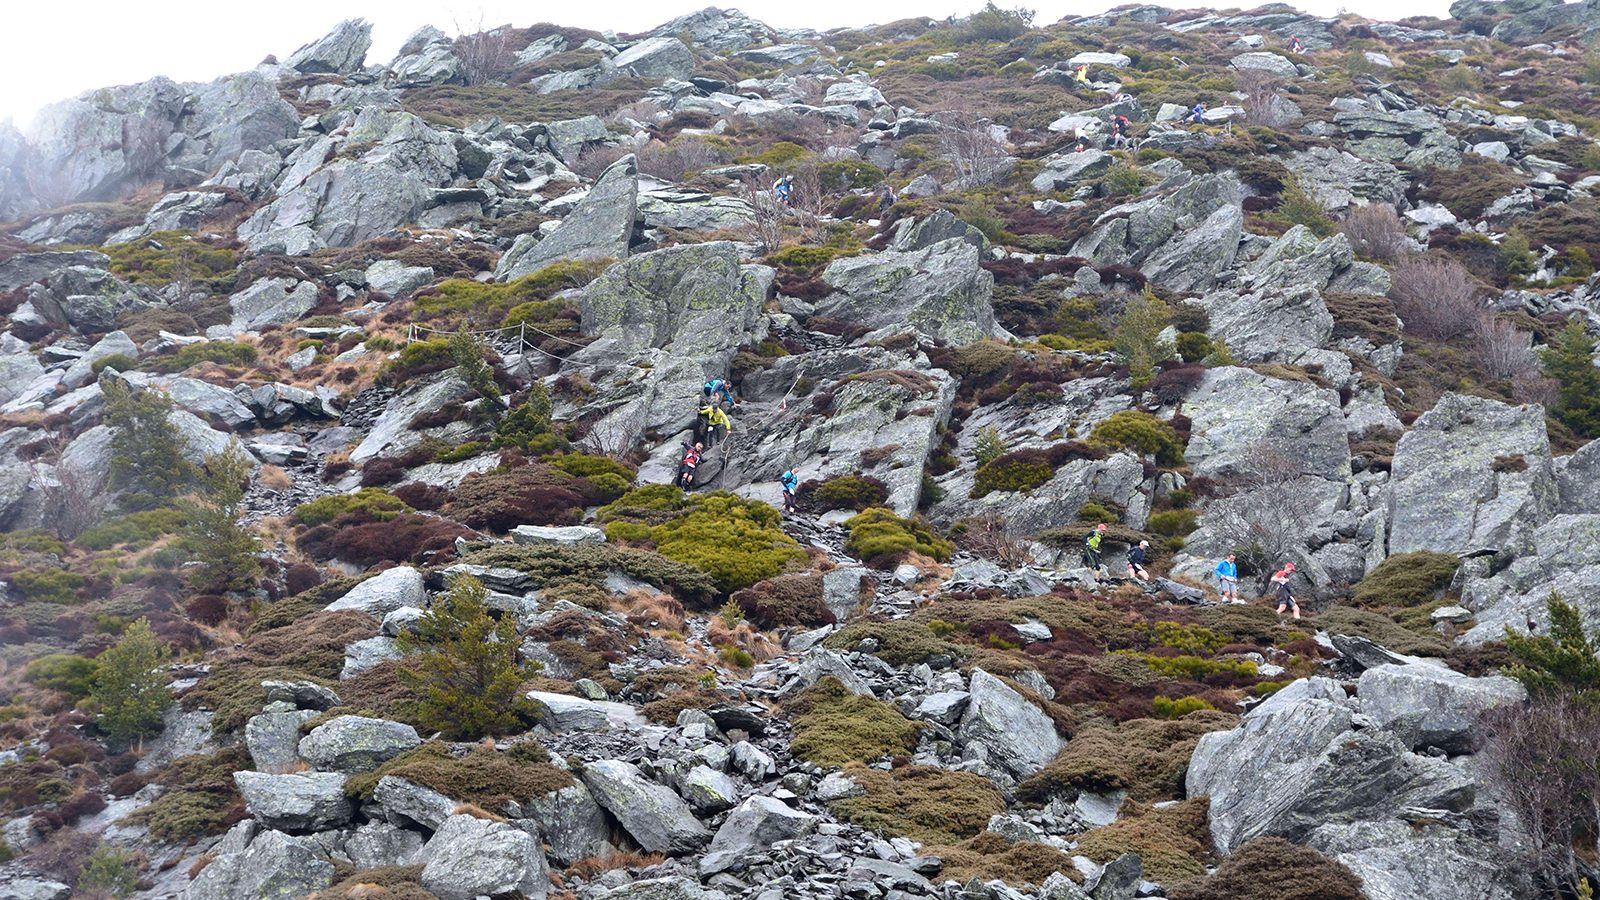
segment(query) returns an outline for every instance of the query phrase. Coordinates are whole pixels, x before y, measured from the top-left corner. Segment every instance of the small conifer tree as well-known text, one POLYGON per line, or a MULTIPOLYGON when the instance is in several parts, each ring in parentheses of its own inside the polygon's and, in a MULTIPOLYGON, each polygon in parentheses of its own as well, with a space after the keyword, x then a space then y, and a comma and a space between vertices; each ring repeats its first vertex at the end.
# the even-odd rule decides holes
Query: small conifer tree
POLYGON ((1127 304, 1113 334, 1113 348, 1123 356, 1129 370, 1132 386, 1138 390, 1148 386, 1153 379, 1155 364, 1172 357, 1173 347, 1160 338, 1171 317, 1170 307, 1147 291, 1127 304))
POLYGON ((1573 318, 1560 333, 1552 344, 1540 353, 1544 374, 1558 382, 1558 395, 1553 411, 1557 418, 1579 435, 1587 438, 1600 435, 1600 369, 1594 365, 1595 340, 1588 336, 1582 318, 1573 318))
POLYGON ((487 604, 488 590, 474 577, 459 574, 451 578, 446 592, 433 600, 430 609, 417 621, 414 632, 400 636, 401 649, 416 654, 413 666, 400 672, 403 683, 421 695, 418 717, 422 727, 462 740, 522 730, 529 705, 521 693, 521 685, 530 673, 515 660, 519 644, 516 622, 509 616, 491 617, 487 604))
POLYGON ((125 747, 161 729, 161 714, 171 701, 171 693, 166 680, 160 669, 168 658, 169 648, 154 635, 147 619, 141 618, 127 626, 117 643, 98 657, 91 695, 99 712, 98 726, 113 747, 125 747))
POLYGON ((191 572, 190 587, 205 594, 248 590, 260 573, 257 541, 238 524, 244 490, 251 473, 250 462, 235 441, 224 452, 209 459, 201 477, 202 490, 187 505, 187 524, 182 540, 200 565, 191 572))
POLYGON ((124 508, 135 511, 153 509, 170 504, 196 482, 196 467, 183 457, 181 439, 167 419, 173 405, 167 395, 153 389, 134 391, 124 382, 114 377, 102 377, 100 384, 106 404, 104 420, 111 429, 111 484, 122 491, 120 502, 124 508))

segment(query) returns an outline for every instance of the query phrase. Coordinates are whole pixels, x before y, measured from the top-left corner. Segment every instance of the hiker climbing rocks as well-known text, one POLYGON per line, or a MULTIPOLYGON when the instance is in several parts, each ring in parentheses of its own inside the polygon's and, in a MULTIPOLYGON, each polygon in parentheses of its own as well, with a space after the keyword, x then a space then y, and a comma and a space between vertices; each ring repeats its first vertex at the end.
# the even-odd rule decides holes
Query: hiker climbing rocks
POLYGON ((1080 153, 1086 151, 1090 146, 1090 139, 1088 129, 1084 126, 1079 125, 1075 130, 1075 151, 1080 153))
POLYGON ((1138 545, 1130 550, 1127 556, 1128 578, 1143 581, 1149 581, 1151 577, 1145 567, 1148 558, 1149 540, 1141 540, 1138 545))
POLYGON ((1098 572, 1102 570, 1101 551, 1101 544, 1108 527, 1105 523, 1100 523, 1084 538, 1083 563, 1089 568, 1098 572))
POLYGON ((774 185, 774 193, 778 200, 785 205, 791 205, 794 185, 794 179, 792 175, 785 175, 778 180, 774 185))
POLYGON ((731 429, 731 421, 721 405, 713 402, 700 409, 697 419, 696 432, 707 449, 713 448, 725 438, 731 429))
POLYGON ((1087 87, 1091 86, 1091 82, 1089 77, 1087 64, 1081 64, 1076 67, 1074 77, 1074 81, 1078 84, 1087 87))
POLYGON ((697 467, 700 461, 704 446, 698 441, 692 445, 684 444, 686 451, 680 462, 673 484, 682 489, 687 490, 692 486, 697 467))
POLYGON ((1295 54, 1303 54, 1305 49, 1303 42, 1299 36, 1293 36, 1290 41, 1289 46, 1289 52, 1295 54))
POLYGON ((784 472, 780 478, 785 512, 797 512, 797 492, 800 480, 797 465, 784 472))
POLYGON ((1214 574, 1219 582, 1221 600, 1235 604, 1241 603, 1238 592, 1238 573, 1234 554, 1229 554, 1215 566, 1214 574))
POLYGON ((1111 142, 1112 147, 1125 147, 1131 145, 1131 121, 1125 116, 1115 113, 1110 120, 1111 142))
POLYGON ((1294 620, 1300 619, 1300 613, 1297 602, 1293 596, 1289 583, 1295 571, 1295 566, 1292 562, 1285 564, 1284 568, 1275 573, 1270 580, 1277 586, 1277 594, 1278 604, 1276 612, 1281 617, 1287 610, 1291 610, 1294 620))
POLYGON ((885 183, 880 193, 878 203, 878 213, 880 217, 888 212, 891 207, 898 201, 894 190, 892 186, 885 183))
POLYGON ((735 403, 731 387, 725 379, 712 379, 705 382, 703 386, 703 394, 709 404, 721 407, 731 408, 735 403))
POLYGON ((1209 106, 1203 100, 1195 104, 1186 120, 1191 123, 1200 124, 1204 124, 1204 116, 1209 106))

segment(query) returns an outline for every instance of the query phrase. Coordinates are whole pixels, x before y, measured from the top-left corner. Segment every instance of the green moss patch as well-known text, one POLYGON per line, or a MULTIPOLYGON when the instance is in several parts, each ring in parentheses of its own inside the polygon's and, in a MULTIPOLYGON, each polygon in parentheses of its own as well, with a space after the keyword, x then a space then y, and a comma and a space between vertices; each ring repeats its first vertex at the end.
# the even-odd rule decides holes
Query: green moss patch
POLYGON ((872 507, 843 523, 850 534, 846 544, 846 550, 857 557, 883 567, 913 551, 940 561, 948 560, 954 551, 954 544, 938 536, 928 524, 919 518, 904 519, 885 507, 872 507))
POLYGON ((788 710, 794 717, 795 732, 791 747, 796 756, 821 766, 841 766, 851 762, 870 762, 887 755, 908 753, 915 749, 919 725, 907 719, 891 704, 853 694, 832 676, 825 678, 790 702, 788 710))
POLYGON ((370 800, 378 782, 384 776, 392 775, 433 790, 464 803, 470 803, 488 811, 504 813, 510 803, 524 804, 575 783, 571 773, 550 764, 547 751, 537 741, 522 741, 503 752, 475 744, 463 754, 456 755, 448 744, 431 740, 414 750, 388 761, 376 771, 352 777, 345 785, 346 793, 355 798, 370 800))
POLYGON ((1190 758, 1201 734, 1234 727, 1238 717, 1215 711, 1201 711, 1175 720, 1141 719, 1126 721, 1114 727, 1094 727, 1078 732, 1045 768, 1018 786, 1018 797, 1026 802, 1043 804, 1055 796, 1074 797, 1080 790, 1099 793, 1126 789, 1133 800, 1148 801, 1177 798, 1182 792, 1182 782, 1190 758))
POLYGON ((937 655, 960 659, 969 652, 958 645, 942 639, 935 634, 927 624, 905 620, 852 623, 830 635, 824 642, 824 646, 832 649, 853 650, 865 639, 870 638, 877 641, 878 647, 873 654, 894 665, 915 665, 937 655))
POLYGON ((1005 802, 994 786, 982 776, 927 766, 911 765, 887 772, 861 767, 850 767, 845 773, 865 789, 866 795, 837 801, 831 805, 834 813, 845 820, 889 836, 904 836, 927 843, 952 844, 976 835, 985 829, 991 816, 1005 811, 1005 802))
POLYGON ((1389 556, 1356 586, 1353 597, 1355 604, 1364 608, 1383 607, 1415 607, 1435 600, 1449 585, 1461 562, 1455 555, 1421 551, 1389 556))

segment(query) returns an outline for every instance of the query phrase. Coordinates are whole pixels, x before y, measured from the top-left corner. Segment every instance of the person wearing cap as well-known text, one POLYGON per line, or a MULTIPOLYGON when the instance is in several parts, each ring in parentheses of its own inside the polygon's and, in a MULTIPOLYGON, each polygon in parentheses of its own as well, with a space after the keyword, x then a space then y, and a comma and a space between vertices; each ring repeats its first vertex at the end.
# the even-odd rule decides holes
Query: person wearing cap
POLYGON ((1230 553, 1215 568, 1214 573, 1219 582, 1221 598, 1224 602, 1236 604, 1241 603, 1238 592, 1238 572, 1234 554, 1230 553))
POLYGON ((1130 550, 1127 556, 1128 578, 1144 581, 1150 580, 1150 575, 1144 567, 1148 556, 1149 540, 1141 540, 1138 545, 1130 550))
POLYGON ((1295 620, 1300 619, 1300 611, 1291 590, 1289 583, 1295 571, 1295 566, 1291 561, 1272 576, 1271 580, 1277 587, 1278 604, 1276 612, 1281 616, 1288 610, 1292 610, 1292 615, 1295 620))

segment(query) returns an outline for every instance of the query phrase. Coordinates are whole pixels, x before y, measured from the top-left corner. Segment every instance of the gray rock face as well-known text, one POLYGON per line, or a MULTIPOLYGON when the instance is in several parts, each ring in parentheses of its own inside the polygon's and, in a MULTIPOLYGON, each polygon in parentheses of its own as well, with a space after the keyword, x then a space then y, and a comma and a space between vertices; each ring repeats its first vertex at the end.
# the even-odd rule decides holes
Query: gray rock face
POLYGON ((1262 291, 1240 294, 1229 291, 1208 293, 1200 302, 1209 312, 1209 335, 1225 343, 1234 357, 1245 361, 1294 360, 1306 349, 1323 346, 1332 334, 1334 321, 1318 291, 1307 284, 1282 290, 1262 291))
POLYGON ((1283 162, 1296 176, 1301 186, 1328 209, 1337 212, 1348 209, 1359 200, 1400 205, 1404 203, 1408 179, 1393 164, 1380 160, 1365 160, 1332 147, 1316 147, 1288 155, 1283 162))
POLYGON ((674 19, 655 29, 654 35, 688 35, 692 44, 723 53, 739 50, 759 44, 769 43, 776 38, 776 33, 771 27, 751 18, 737 10, 709 7, 674 19))
POLYGON ((38 199, 41 206, 56 206, 77 201, 113 199, 153 171, 162 169, 167 141, 176 129, 187 98, 183 87, 164 77, 136 84, 94 91, 41 109, 28 129, 26 141, 33 154, 24 167, 38 183, 33 192, 49 195, 38 199))
POLYGON ((816 60, 821 56, 816 47, 809 44, 788 43, 742 50, 732 54, 735 58, 759 64, 783 67, 802 65, 816 60))
POLYGON ((1215 286, 1218 276, 1232 268, 1243 228, 1243 190, 1233 174, 1198 176, 1172 193, 1118 206, 1101 215, 1093 230, 1075 243, 1070 255, 1092 258, 1096 263, 1134 265, 1156 284, 1178 291, 1205 291, 1215 286))
POLYGON ((612 853, 610 823, 586 786, 579 781, 523 805, 525 815, 538 822, 544 841, 549 845, 549 858, 559 865, 570 865, 580 859, 612 853))
POLYGON ((70 267, 109 269, 110 258, 101 252, 89 250, 72 251, 53 251, 19 254, 0 263, 0 291, 8 292, 27 285, 51 279, 57 273, 70 267))
POLYGON ((222 852, 194 878, 188 889, 189 900, 258 900, 262 898, 293 898, 326 888, 333 882, 334 866, 322 858, 311 839, 291 836, 279 831, 267 830, 250 840, 247 848, 237 852, 222 852))
POLYGON ((742 868, 741 863, 748 854, 761 854, 774 842, 796 838, 814 831, 822 818, 796 810, 771 797, 752 796, 729 815, 717 832, 699 867, 702 877, 729 870, 742 868))
POLYGON ((1461 555, 1506 547, 1514 538, 1548 520, 1556 508, 1558 497, 1542 406, 1512 406, 1490 400, 1449 393, 1416 421, 1396 446, 1391 476, 1389 553, 1425 550, 1461 555))
POLYGON ((710 840, 711 834, 695 817, 687 804, 669 788, 648 780, 636 766, 619 760, 602 760, 585 765, 580 774, 597 803, 618 820, 626 831, 648 852, 667 853, 686 853, 701 847, 710 840))
POLYGON ((374 799, 381 805, 391 824, 403 826, 410 823, 414 823, 430 830, 437 830, 450 816, 459 803, 441 793, 396 776, 387 775, 380 779, 374 791, 374 799))
POLYGON ((345 843, 344 852, 358 869, 412 865, 419 863, 424 843, 421 835, 414 831, 381 821, 371 821, 356 828, 345 843))
POLYGON ((339 705, 340 700, 337 694, 330 689, 308 681, 294 681, 266 680, 261 683, 268 702, 283 702, 292 704, 299 709, 323 711, 339 705))
POLYGON ((471 390, 461 379, 454 369, 430 378, 418 379, 409 384, 403 393, 388 404, 357 447, 351 453, 351 461, 360 463, 377 456, 389 456, 400 455, 420 443, 423 437, 410 427, 411 421, 418 415, 473 396, 471 390))
POLYGON ((1428 111, 1419 109, 1393 112, 1377 112, 1369 110, 1335 112, 1334 123, 1346 134, 1345 150, 1360 158, 1386 161, 1411 167, 1432 165, 1448 168, 1459 167, 1461 156, 1455 141, 1445 129, 1441 121, 1428 111))
POLYGON ((299 754, 319 769, 348 773, 371 771, 383 762, 420 745, 420 739, 412 726, 392 721, 349 715, 337 717, 315 728, 300 741, 299 754))
POLYGON ((620 71, 630 73, 636 77, 656 80, 688 78, 693 69, 693 57, 688 47, 675 37, 661 36, 647 39, 629 47, 612 58, 611 63, 620 71))
POLYGON ((738 801, 738 785, 724 773, 700 764, 685 774, 679 787, 679 792, 699 814, 710 815, 732 808, 738 801))
POLYGON ((0 900, 69 900, 73 893, 72 886, 46 879, 28 878, 11 878, 0 889, 0 900))
POLYGON ((597 894, 595 900, 729 900, 723 891, 704 888, 691 879, 680 877, 667 877, 639 881, 597 894))
POLYGON ((1237 729, 1202 736, 1190 763, 1185 787, 1191 796, 1205 794, 1211 797, 1210 827, 1214 842, 1221 853, 1229 853, 1253 837, 1271 834, 1300 842, 1322 824, 1386 820, 1408 806, 1461 811, 1472 805, 1473 779, 1447 761, 1408 752, 1398 739, 1387 732, 1357 727, 1356 716, 1339 691, 1340 700, 1289 696, 1271 700, 1248 712, 1237 729))
POLYGON ((1554 460, 1559 500, 1560 513, 1577 514, 1600 513, 1600 439, 1588 443, 1570 455, 1554 460))
POLYGON ((495 274, 496 280, 507 281, 535 272, 555 261, 566 259, 627 258, 638 214, 637 202, 638 186, 636 159, 631 154, 614 163, 602 173, 591 190, 554 231, 542 239, 523 234, 498 262, 495 274))
POLYGON ((819 314, 874 328, 907 324, 924 333, 959 345, 1004 333, 995 322, 992 303, 993 275, 979 267, 979 250, 964 240, 953 238, 910 253, 889 252, 836 260, 824 271, 823 278, 835 291, 817 305, 819 314))
POLYGON ((969 688, 970 699, 961 719, 959 733, 966 743, 969 756, 976 749, 982 758, 1020 780, 1035 774, 1059 752, 1064 743, 1046 714, 996 677, 980 669, 973 669, 969 688))
POLYGON ((1506 851, 1449 828, 1428 824, 1419 826, 1408 822, 1388 821, 1325 825, 1313 831, 1305 843, 1350 868, 1361 879, 1363 894, 1371 900, 1412 900, 1427 897, 1473 898, 1477 900, 1505 900, 1533 896, 1537 893, 1525 882, 1526 872, 1506 851))
POLYGON ((1299 74, 1295 64, 1286 58, 1275 53, 1262 51, 1242 53, 1232 59, 1230 65, 1237 70, 1252 70, 1263 71, 1279 77, 1292 78, 1299 74))
POLYGON ((609 729, 643 725, 645 720, 631 704, 606 701, 597 701, 569 695, 532 690, 527 696, 535 705, 537 722, 554 732, 581 731, 605 731, 609 729))
POLYGON ((688 231, 707 232, 748 228, 756 216, 751 205, 742 199, 689 190, 657 190, 639 196, 638 209, 645 225, 650 228, 669 228, 688 231))
POLYGON ((467 815, 455 815, 446 820, 423 850, 426 863, 421 876, 421 885, 443 900, 470 900, 481 895, 496 895, 517 892, 531 900, 540 900, 548 895, 550 888, 547 866, 542 850, 533 836, 506 823, 486 820, 467 815))
MULTIPOLYGON (((82 356, 75 360, 62 377, 61 383, 72 389, 83 387, 96 379, 93 363, 111 356, 121 354, 136 358, 139 354, 139 349, 123 331, 112 331, 101 339, 82 356)), ((9 379, 0 385, 0 396, 4 395, 6 384, 26 385, 43 372, 36 360, 24 345, 22 353, 0 358, 0 366, 3 370, 3 376, 15 376, 16 380, 9 379)), ((7 338, 17 340, 8 333, 7 338)))
POLYGON ((325 36, 298 49, 285 60, 284 66, 305 73, 350 74, 360 69, 364 62, 366 52, 371 47, 371 25, 360 19, 343 21, 325 36))
POLYGON ((251 717, 246 723, 245 740, 255 768, 261 772, 273 774, 286 774, 300 762, 297 750, 300 739, 300 725, 317 714, 309 709, 280 712, 267 712, 251 717))
POLYGON ((286 774, 270 774, 259 772, 234 772, 234 780, 252 816, 267 827, 290 832, 322 831, 341 826, 351 818, 352 808, 343 791, 345 776, 339 773, 321 772, 286 774))
POLYGON ((1349 473, 1349 447, 1338 398, 1334 391, 1306 383, 1271 378, 1246 368, 1229 366, 1210 369, 1183 407, 1192 422, 1192 435, 1185 454, 1197 475, 1225 477, 1242 472, 1252 452, 1263 444, 1304 463, 1305 474, 1343 480, 1349 473))
POLYGON ((1412 749, 1436 747, 1452 755, 1473 752, 1482 733, 1478 726, 1485 714, 1500 707, 1524 701, 1527 692, 1518 681, 1504 676, 1470 677, 1439 665, 1379 665, 1362 673, 1358 686, 1362 712, 1399 736, 1412 749))
POLYGON ((1055 156, 1047 162, 1044 169, 1033 179, 1032 186, 1039 191, 1064 190, 1078 182, 1091 180, 1104 174, 1109 168, 1114 159, 1111 155, 1096 149, 1089 149, 1082 152, 1065 153, 1055 156))
POLYGON ((558 544, 565 545, 585 543, 605 543, 605 531, 592 526, 549 526, 519 525, 508 533, 514 542, 526 544, 558 544))
POLYGON ((963 240, 982 251, 988 246, 987 240, 979 230, 959 219, 949 211, 940 209, 928 216, 918 219, 903 219, 896 223, 887 249, 899 252, 910 252, 925 249, 943 241, 953 239, 963 240))
POLYGON ((369 288, 395 298, 402 298, 430 283, 434 277, 434 270, 430 267, 407 266, 398 260, 389 259, 376 261, 366 269, 365 279, 369 288))
POLYGON ((774 276, 770 267, 743 265, 736 245, 729 242, 710 242, 672 247, 636 256, 611 268, 588 285, 580 295, 583 331, 598 338, 572 358, 579 363, 621 360, 651 348, 676 348, 701 360, 740 346, 755 329, 774 276))
POLYGON ((84 334, 99 334, 113 330, 119 317, 125 313, 153 305, 146 295, 103 270, 96 268, 73 266, 58 271, 52 278, 48 288, 30 288, 28 298, 38 313, 51 322, 69 326, 84 334))
POLYGON ((299 318, 316 305, 318 293, 317 285, 310 282, 298 282, 289 278, 269 278, 258 280, 229 298, 233 314, 232 328, 238 331, 247 331, 267 325, 285 323, 299 318))
POLYGON ((351 610, 361 612, 379 619, 402 607, 425 608, 428 604, 428 594, 420 571, 410 566, 396 566, 362 582, 327 607, 327 611, 351 610))

